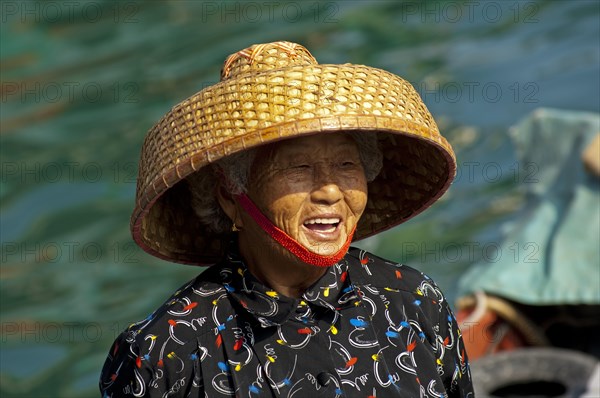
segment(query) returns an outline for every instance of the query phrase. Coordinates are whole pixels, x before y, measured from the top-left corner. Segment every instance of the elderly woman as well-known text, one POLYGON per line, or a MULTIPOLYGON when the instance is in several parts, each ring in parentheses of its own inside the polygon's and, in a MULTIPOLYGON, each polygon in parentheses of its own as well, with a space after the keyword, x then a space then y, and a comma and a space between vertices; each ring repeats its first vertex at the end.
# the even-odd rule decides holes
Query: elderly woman
POLYGON ((135 241, 150 254, 172 261, 210 266, 195 279, 181 288, 152 315, 128 328, 114 343, 102 372, 100 388, 104 396, 259 397, 460 397, 473 395, 467 358, 458 327, 444 296, 432 280, 412 268, 387 261, 350 246, 351 242, 377 233, 405 221, 427 208, 447 189, 455 173, 454 154, 410 83, 385 71, 359 65, 320 65, 304 47, 287 41, 255 45, 226 58, 220 81, 177 105, 149 132, 143 147, 132 228, 135 241))

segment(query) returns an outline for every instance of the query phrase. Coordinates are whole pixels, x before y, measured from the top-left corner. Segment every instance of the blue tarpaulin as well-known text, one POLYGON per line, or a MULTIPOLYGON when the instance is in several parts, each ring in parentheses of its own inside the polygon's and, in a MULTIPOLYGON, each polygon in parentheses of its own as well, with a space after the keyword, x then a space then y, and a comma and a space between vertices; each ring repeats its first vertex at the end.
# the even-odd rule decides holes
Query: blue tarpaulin
POLYGON ((515 214, 512 220, 503 225, 504 238, 500 246, 501 257, 490 261, 482 261, 473 265, 459 281, 459 295, 466 295, 478 291, 483 291, 526 304, 541 305, 568 304, 600 304, 600 179, 585 170, 580 155, 600 131, 600 115, 593 113, 575 112, 546 109, 538 109, 511 129, 510 135, 514 143, 520 168, 526 173, 519 188, 525 191, 525 206, 515 214))

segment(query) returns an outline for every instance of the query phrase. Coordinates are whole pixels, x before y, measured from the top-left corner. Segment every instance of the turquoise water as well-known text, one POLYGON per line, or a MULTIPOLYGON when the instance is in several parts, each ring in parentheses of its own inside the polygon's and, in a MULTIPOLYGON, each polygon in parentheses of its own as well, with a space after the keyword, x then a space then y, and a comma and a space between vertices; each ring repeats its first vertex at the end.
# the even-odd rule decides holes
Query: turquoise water
POLYGON ((133 204, 139 151, 145 132, 174 104, 217 80, 224 57, 253 43, 277 40, 297 41, 309 48, 321 63, 362 63, 390 70, 413 83, 458 153, 459 177, 446 196, 424 215, 359 245, 388 258, 406 262, 432 275, 453 300, 457 278, 469 265, 487 255, 487 249, 500 240, 499 224, 520 206, 522 198, 516 186, 533 180, 535 169, 516 162, 506 130, 538 106, 598 112, 600 105, 600 14, 598 1, 566 1, 394 2, 390 1, 300 2, 194 2, 190 1, 110 2, 2 2, 1 7, 1 165, 0 198, 2 255, 0 273, 1 348, 0 355, 0 395, 26 397, 72 397, 97 396, 96 380, 112 339, 129 323, 144 317, 199 270, 154 259, 136 247, 129 236, 128 223, 133 204))

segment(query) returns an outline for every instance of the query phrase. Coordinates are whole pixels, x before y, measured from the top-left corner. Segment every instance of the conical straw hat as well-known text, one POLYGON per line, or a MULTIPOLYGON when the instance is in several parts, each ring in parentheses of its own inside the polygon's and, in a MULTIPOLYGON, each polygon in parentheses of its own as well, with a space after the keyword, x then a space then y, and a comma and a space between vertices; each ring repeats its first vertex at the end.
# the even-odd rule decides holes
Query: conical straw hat
POLYGON ((136 203, 131 220, 132 235, 137 244, 150 254, 174 262, 204 265, 213 264, 222 258, 229 237, 215 235, 202 224, 191 207, 191 195, 183 179, 194 172, 207 172, 206 166, 228 155, 278 140, 312 134, 354 131, 377 135, 383 155, 383 168, 375 180, 369 183, 367 207, 357 226, 355 240, 370 236, 406 221, 426 209, 446 191, 455 175, 456 163, 452 148, 440 134, 435 122, 413 86, 403 79, 386 71, 362 65, 344 64, 318 64, 314 57, 301 45, 287 41, 254 45, 229 56, 224 63, 220 82, 201 91, 173 107, 147 134, 142 149, 136 195, 136 203))

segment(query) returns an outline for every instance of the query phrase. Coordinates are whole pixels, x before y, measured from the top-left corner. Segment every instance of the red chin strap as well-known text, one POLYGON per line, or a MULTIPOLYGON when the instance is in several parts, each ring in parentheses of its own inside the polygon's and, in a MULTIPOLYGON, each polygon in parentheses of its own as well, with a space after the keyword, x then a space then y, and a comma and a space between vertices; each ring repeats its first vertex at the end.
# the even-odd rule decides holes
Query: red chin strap
POLYGON ((324 256, 313 253, 276 226, 262 213, 246 194, 236 195, 236 198, 245 211, 249 214, 260 227, 277 242, 303 262, 316 266, 323 267, 328 267, 335 264, 344 257, 351 243, 356 227, 353 228, 342 248, 336 253, 330 256, 324 256))

